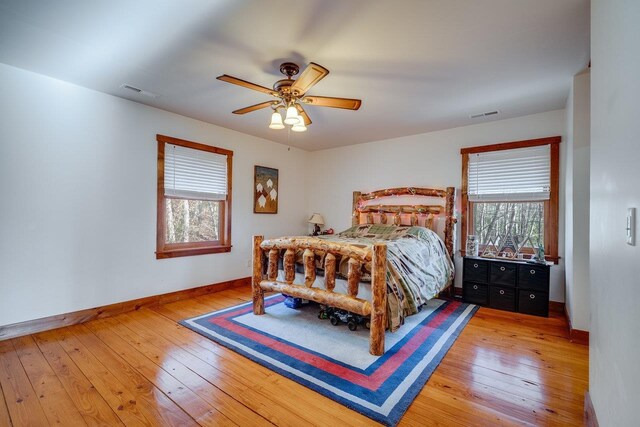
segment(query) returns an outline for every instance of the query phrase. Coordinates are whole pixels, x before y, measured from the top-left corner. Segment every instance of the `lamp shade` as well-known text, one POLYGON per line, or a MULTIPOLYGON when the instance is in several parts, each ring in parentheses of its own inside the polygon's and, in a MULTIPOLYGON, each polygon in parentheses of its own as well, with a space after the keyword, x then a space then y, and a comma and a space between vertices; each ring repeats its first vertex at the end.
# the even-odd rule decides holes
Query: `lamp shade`
POLYGON ((299 122, 293 125, 291 129, 292 131, 297 132, 304 132, 308 129, 307 128, 304 122, 304 121, 300 116, 300 118, 299 122))
POLYGON ((269 126, 269 128, 274 129, 282 129, 285 127, 282 120, 282 116, 276 111, 274 111, 272 115, 271 122, 269 126))
POLYGON ((286 111, 286 117, 284 121, 285 124, 293 125, 299 123, 299 116, 296 107, 292 105, 292 106, 288 107, 286 111))
POLYGON ((324 225, 324 219, 321 214, 315 213, 310 217, 308 222, 312 224, 324 225))

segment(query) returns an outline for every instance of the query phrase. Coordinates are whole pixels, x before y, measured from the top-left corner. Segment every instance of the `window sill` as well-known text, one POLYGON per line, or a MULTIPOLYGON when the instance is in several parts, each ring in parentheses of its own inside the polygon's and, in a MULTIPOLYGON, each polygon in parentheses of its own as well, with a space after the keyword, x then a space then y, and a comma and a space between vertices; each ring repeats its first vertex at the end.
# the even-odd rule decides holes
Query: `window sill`
POLYGON ((156 251, 156 259, 176 258, 177 257, 190 256, 230 252, 231 250, 231 246, 214 246, 210 247, 196 247, 188 248, 172 249, 168 249, 161 251, 156 251))

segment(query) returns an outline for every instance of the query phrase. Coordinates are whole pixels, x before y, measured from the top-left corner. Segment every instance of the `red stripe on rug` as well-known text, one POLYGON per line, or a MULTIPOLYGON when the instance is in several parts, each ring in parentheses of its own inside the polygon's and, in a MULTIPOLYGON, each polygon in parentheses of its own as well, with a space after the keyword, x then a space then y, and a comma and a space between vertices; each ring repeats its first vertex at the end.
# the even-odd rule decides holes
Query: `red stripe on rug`
POLYGON ((421 326, 419 331, 393 355, 388 359, 370 376, 365 375, 320 357, 299 349, 281 341, 276 340, 246 328, 225 318, 230 316, 219 317, 211 319, 210 322, 236 333, 317 368, 373 391, 377 390, 401 364, 422 345, 436 329, 460 306, 460 302, 451 302, 425 325, 421 326))

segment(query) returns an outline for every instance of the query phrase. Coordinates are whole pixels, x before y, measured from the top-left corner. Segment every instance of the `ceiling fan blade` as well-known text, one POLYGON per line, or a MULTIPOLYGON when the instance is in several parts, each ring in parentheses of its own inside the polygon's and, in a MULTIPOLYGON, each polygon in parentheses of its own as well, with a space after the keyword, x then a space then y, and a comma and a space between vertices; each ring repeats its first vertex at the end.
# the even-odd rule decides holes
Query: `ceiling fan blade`
POLYGON ((298 112, 301 117, 302 115, 305 125, 305 126, 309 126, 312 122, 308 115, 304 109, 301 105, 296 103, 296 107, 298 112))
POLYGON ((240 109, 236 110, 231 113, 235 114, 244 114, 275 105, 276 104, 280 102, 278 101, 268 101, 261 103, 257 104, 240 109))
POLYGON ((329 70, 315 63, 311 62, 296 80, 291 87, 292 93, 299 95, 301 95, 305 93, 322 79, 329 74, 329 70))
POLYGON ((354 110, 358 110, 361 105, 361 100, 357 99, 341 98, 330 97, 314 96, 307 96, 302 99, 304 103, 315 106, 327 107, 354 110))
POLYGON ((271 95, 275 96, 277 94, 272 89, 249 82, 235 77, 224 74, 225 75, 218 76, 217 79, 226 82, 244 87, 250 89, 265 93, 271 95))

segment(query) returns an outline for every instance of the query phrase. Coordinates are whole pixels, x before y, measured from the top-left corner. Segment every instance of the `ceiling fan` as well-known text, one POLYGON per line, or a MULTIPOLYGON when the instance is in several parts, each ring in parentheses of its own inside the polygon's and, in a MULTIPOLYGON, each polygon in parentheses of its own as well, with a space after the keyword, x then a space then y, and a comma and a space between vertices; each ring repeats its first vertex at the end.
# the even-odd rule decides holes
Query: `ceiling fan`
POLYGON ((314 106, 337 108, 352 110, 358 110, 361 105, 361 100, 357 99, 316 96, 305 95, 312 87, 329 74, 329 70, 311 61, 296 80, 291 78, 299 73, 299 66, 291 62, 281 63, 280 72, 287 77, 275 82, 272 89, 231 76, 225 74, 217 77, 218 80, 234 84, 270 95, 277 99, 242 108, 232 112, 235 114, 244 114, 269 107, 273 109, 272 119, 269 127, 273 129, 283 129, 285 124, 292 125, 291 130, 301 132, 306 130, 306 126, 312 123, 302 104, 314 106), (286 109, 286 116, 283 123, 282 117, 278 111, 280 109, 286 109))

